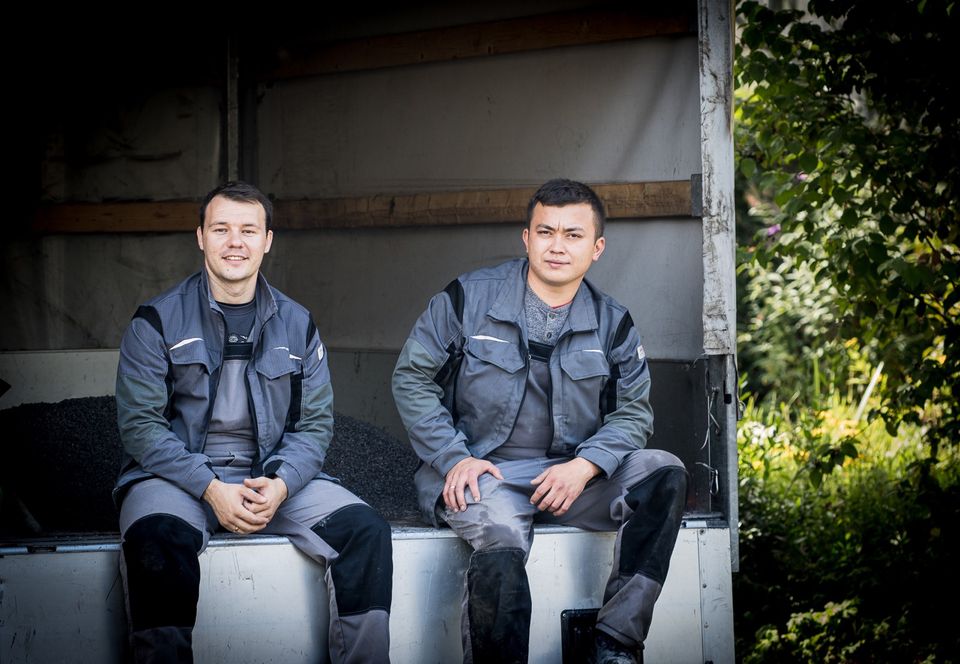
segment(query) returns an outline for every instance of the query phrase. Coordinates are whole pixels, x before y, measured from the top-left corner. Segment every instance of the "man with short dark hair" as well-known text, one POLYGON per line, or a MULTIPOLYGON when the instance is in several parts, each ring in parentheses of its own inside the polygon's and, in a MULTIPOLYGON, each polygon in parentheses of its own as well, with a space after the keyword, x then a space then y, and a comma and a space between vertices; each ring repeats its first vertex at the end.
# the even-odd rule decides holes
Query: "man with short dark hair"
POLYGON ((643 449, 652 431, 653 413, 649 403, 650 375, 641 341, 627 310, 583 278, 605 249, 603 206, 596 194, 583 183, 557 179, 545 183, 532 197, 522 237, 528 257, 462 275, 433 297, 408 337, 393 374, 393 394, 411 442, 422 462, 415 475, 423 516, 432 523, 445 522, 475 549, 468 568, 461 624, 465 662, 526 662, 528 650, 531 599, 524 566, 532 543, 534 523, 567 524, 591 530, 618 530, 614 563, 595 629, 595 657, 597 662, 633 662, 640 658, 656 601, 664 581, 685 504, 687 477, 683 464, 667 451, 643 449))
POLYGON ((309 312, 267 284, 259 268, 273 241, 271 201, 254 186, 233 181, 211 191, 201 205, 197 241, 205 261, 201 271, 138 308, 121 341, 116 393, 118 421, 125 457, 114 494, 121 507, 122 559, 134 660, 154 662, 192 662, 192 630, 195 623, 200 579, 198 555, 218 528, 242 535, 261 533, 286 535, 303 552, 326 565, 325 579, 330 595, 329 651, 333 662, 388 662, 392 568, 390 528, 374 510, 321 471, 333 430, 332 392, 325 350, 309 312))

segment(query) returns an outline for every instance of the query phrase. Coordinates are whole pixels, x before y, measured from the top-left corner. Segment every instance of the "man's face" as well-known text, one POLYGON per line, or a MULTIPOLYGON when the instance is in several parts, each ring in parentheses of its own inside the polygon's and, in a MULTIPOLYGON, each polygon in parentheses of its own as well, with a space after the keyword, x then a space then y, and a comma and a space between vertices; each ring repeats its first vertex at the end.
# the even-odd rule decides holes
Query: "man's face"
POLYGON ((222 196, 215 196, 209 203, 206 212, 204 225, 196 230, 198 243, 204 254, 205 265, 214 296, 221 301, 235 300, 245 302, 253 298, 255 292, 256 278, 264 255, 269 252, 272 242, 272 231, 266 231, 265 212, 261 204, 232 200, 222 196), (221 299, 226 294, 228 299, 221 299))
POLYGON ((538 284, 544 286, 546 290, 562 289, 567 286, 578 286, 592 264, 602 254, 605 244, 604 237, 597 238, 592 207, 588 203, 571 204, 560 207, 546 206, 538 203, 534 209, 529 228, 523 230, 523 239, 530 265, 528 279, 536 292, 538 284))

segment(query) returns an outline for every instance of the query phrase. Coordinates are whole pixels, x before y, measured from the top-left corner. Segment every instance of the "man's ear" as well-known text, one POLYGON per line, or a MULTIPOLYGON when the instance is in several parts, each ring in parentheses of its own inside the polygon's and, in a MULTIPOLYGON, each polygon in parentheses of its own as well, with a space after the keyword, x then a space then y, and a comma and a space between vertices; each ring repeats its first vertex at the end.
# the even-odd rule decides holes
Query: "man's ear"
POLYGON ((203 231, 202 226, 198 226, 196 232, 197 238, 197 242, 200 250, 202 251, 204 250, 203 243, 203 231))
POLYGON ((601 237, 596 240, 595 244, 593 257, 592 259, 594 262, 597 261, 602 254, 605 248, 605 237, 601 237))

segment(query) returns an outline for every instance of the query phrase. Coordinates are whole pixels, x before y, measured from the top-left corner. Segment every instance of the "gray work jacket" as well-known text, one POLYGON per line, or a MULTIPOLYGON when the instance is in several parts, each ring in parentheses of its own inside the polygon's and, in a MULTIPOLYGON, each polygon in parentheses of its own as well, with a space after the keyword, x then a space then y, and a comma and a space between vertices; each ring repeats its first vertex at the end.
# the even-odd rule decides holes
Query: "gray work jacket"
MULTIPOLYGON (((225 321, 221 310, 210 293, 205 269, 138 308, 121 341, 116 390, 118 422, 124 457, 114 496, 119 504, 125 488, 142 478, 159 477, 168 480, 199 499, 216 474, 203 451, 223 361, 225 321)), ((246 387, 258 448, 253 473, 282 477, 291 496, 312 479, 322 476, 321 469, 333 432, 333 398, 325 351, 308 310, 269 286, 263 276, 258 274, 256 320, 250 340, 253 344, 252 357, 246 368, 246 387)))
MULTIPOLYGON (((527 382, 529 359, 524 303, 528 261, 521 259, 462 275, 430 300, 427 308, 416 322, 400 354, 393 376, 393 395, 416 455, 441 477, 467 455, 482 459, 508 440, 517 419, 527 382)), ((554 434, 547 455, 554 457, 584 457, 610 476, 630 452, 644 447, 653 430, 653 413, 649 402, 650 374, 640 338, 627 309, 583 280, 550 358, 551 391, 549 416, 554 434)), ((433 506, 421 505, 425 515, 433 506)))

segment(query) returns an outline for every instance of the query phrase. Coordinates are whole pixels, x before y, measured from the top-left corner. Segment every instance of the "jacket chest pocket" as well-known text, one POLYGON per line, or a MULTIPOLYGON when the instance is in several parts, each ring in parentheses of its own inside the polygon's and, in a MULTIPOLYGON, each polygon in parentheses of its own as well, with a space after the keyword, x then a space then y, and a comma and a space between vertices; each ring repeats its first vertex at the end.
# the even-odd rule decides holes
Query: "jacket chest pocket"
POLYGON ((610 367, 603 352, 590 350, 578 350, 562 354, 560 360, 562 379, 561 392, 559 401, 564 413, 564 422, 573 437, 581 439, 593 434, 600 425, 600 399, 602 391, 610 376, 610 367))
POLYGON ((485 428, 500 421, 511 403, 521 394, 525 377, 526 360, 515 343, 485 339, 481 340, 470 337, 466 340, 462 367, 459 373, 457 385, 458 411, 465 422, 486 422, 485 428), (469 395, 469 399, 461 399, 462 395, 469 395))
POLYGON ((299 407, 300 385, 303 375, 302 360, 291 358, 287 350, 276 349, 265 353, 254 360, 256 385, 250 385, 254 402, 258 407, 258 429, 261 439, 276 442, 280 438, 291 407, 299 407))
POLYGON ((209 399, 210 393, 210 381, 214 366, 205 343, 202 339, 190 339, 181 342, 169 350, 169 357, 173 382, 173 389, 179 400, 188 399, 195 399, 205 404, 209 399))
POLYGON ((607 378, 610 373, 610 367, 602 350, 574 350, 560 355, 560 363, 564 373, 572 380, 577 381, 600 377, 607 378))

